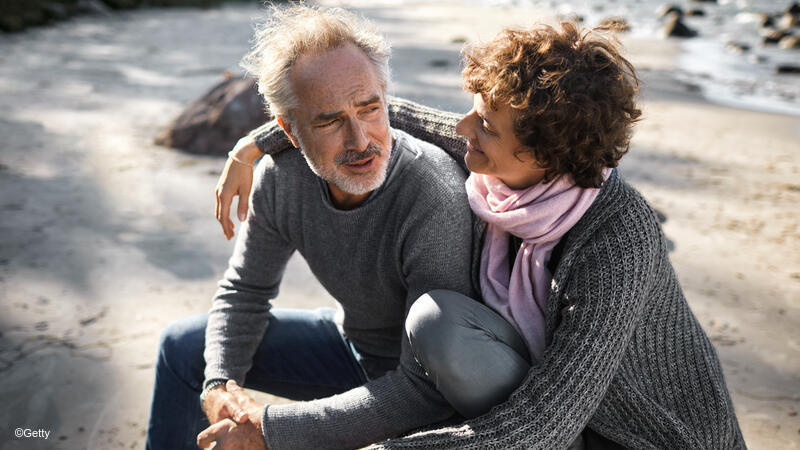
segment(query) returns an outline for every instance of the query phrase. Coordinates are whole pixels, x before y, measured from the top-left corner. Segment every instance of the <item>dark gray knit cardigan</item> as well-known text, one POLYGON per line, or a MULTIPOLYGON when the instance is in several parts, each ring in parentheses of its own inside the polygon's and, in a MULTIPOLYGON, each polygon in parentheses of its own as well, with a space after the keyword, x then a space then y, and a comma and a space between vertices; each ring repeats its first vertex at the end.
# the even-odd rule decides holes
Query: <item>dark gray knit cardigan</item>
MULTIPOLYGON (((547 345, 542 364, 532 368, 520 387, 504 402, 482 416, 455 426, 438 428, 382 442, 375 448, 565 448, 586 428, 629 448, 694 449, 725 449, 745 447, 716 352, 686 302, 668 256, 667 245, 654 212, 641 195, 621 179, 615 169, 602 188, 594 203, 566 237, 561 258, 553 277, 546 320, 547 345)), ((391 125, 443 148, 461 160, 466 148, 453 129, 460 117, 392 97, 390 104, 391 125)), ((259 147, 272 153, 288 147, 278 127, 266 125, 253 133, 259 147)))

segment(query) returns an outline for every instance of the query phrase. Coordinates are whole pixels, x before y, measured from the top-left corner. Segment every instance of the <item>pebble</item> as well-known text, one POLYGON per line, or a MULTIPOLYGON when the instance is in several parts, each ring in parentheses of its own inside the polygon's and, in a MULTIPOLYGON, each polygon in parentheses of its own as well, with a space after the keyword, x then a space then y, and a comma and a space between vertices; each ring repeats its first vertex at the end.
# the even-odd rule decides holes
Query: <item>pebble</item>
POLYGON ((683 10, 679 7, 675 5, 671 4, 661 6, 658 11, 659 17, 664 18, 673 13, 675 13, 679 15, 683 15, 683 10))
POLYGON ((778 43, 779 48, 786 49, 796 49, 800 48, 800 37, 796 36, 784 36, 778 43))
POLYGON ((770 29, 766 29, 762 35, 762 43, 766 45, 771 44, 776 44, 782 39, 787 36, 791 36, 790 32, 784 30, 770 29))
POLYGON ((797 15, 793 14, 787 12, 781 16, 778 20, 777 24, 778 28, 785 29, 791 28, 800 25, 800 19, 797 15))
POLYGON ((623 32, 630 31, 630 26, 626 19, 622 17, 609 17, 601 20, 600 26, 610 27, 616 31, 623 32))
POLYGON ((697 36, 697 31, 686 26, 681 19, 681 17, 675 13, 671 13, 663 30, 665 36, 669 37, 688 38, 697 36))
POLYGON ((774 19, 771 15, 764 13, 763 12, 760 16, 761 18, 759 22, 759 25, 763 28, 767 27, 771 27, 775 25, 774 19))
POLYGON ((779 65, 776 70, 778 74, 800 74, 800 66, 785 64, 787 65, 779 65))
POLYGON ((735 53, 744 53, 750 51, 751 48, 749 44, 738 42, 728 42, 726 46, 729 50, 735 53))

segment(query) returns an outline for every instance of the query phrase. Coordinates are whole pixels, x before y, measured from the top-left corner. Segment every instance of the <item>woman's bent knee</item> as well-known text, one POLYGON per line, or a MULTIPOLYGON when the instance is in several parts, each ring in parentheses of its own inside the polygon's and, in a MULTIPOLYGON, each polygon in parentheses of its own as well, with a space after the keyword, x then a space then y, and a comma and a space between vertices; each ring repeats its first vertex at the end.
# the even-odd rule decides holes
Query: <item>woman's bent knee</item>
POLYGON ((433 347, 437 348, 448 347, 447 343, 455 338, 458 333, 454 333, 454 329, 461 320, 457 317, 458 313, 457 302, 473 302, 474 300, 453 291, 435 290, 423 295, 411 306, 405 322, 406 331, 413 347, 424 350, 433 347))
POLYGON ((525 355, 520 353, 526 350, 513 327, 484 305, 470 298, 451 291, 433 291, 419 298, 412 306, 406 324, 412 350, 432 381, 448 401, 465 417, 473 417, 488 411, 492 406, 501 402, 516 388, 530 367, 525 355), (514 336, 516 340, 498 338, 506 335, 514 336))

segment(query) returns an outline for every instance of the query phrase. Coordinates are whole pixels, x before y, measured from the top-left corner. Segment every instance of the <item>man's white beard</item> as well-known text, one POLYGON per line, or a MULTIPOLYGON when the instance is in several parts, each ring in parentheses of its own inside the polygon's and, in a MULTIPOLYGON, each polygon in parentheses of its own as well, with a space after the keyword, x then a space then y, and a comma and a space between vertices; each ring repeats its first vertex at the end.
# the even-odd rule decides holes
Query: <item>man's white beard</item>
POLYGON ((340 172, 337 165, 327 166, 317 163, 311 155, 303 149, 301 141, 301 152, 313 172, 318 176, 342 190, 353 195, 361 195, 372 191, 380 187, 385 180, 391 153, 380 160, 378 167, 370 173, 362 175, 348 176, 340 172))

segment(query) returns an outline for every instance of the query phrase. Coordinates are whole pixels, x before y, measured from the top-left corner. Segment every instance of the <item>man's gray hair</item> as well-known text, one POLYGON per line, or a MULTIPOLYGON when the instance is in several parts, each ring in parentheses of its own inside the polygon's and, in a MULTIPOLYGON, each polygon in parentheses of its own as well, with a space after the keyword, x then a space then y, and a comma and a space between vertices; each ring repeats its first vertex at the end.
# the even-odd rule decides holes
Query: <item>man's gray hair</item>
POLYGON ((251 51, 246 55, 241 64, 244 69, 257 77, 259 91, 267 101, 272 114, 290 117, 289 112, 298 106, 296 97, 292 90, 289 76, 292 66, 300 56, 308 53, 315 54, 338 48, 348 43, 352 43, 362 50, 374 65, 377 71, 382 89, 385 93, 390 82, 389 60, 390 54, 390 47, 383 37, 379 35, 374 24, 340 8, 325 8, 297 5, 287 8, 272 7, 270 15, 264 23, 257 27, 251 51))

